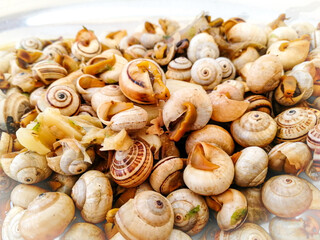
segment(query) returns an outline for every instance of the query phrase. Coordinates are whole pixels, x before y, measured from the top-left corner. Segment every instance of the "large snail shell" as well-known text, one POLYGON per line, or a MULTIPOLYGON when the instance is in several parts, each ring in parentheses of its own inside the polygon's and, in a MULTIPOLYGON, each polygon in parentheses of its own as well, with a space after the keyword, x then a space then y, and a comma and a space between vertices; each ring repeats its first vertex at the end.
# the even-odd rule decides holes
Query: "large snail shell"
POLYGON ((299 171, 304 170, 310 161, 311 161, 312 157, 311 153, 308 147, 305 143, 299 142, 285 142, 275 146, 268 154, 269 158, 269 165, 270 169, 277 171, 283 171, 290 174, 295 174, 299 171))
POLYGON ((272 105, 268 98, 262 95, 252 95, 250 96, 245 98, 246 101, 250 101, 248 102, 250 103, 247 109, 247 111, 259 111, 264 112, 270 115, 271 115, 272 111, 272 105))
POLYGON ((40 38, 34 37, 26 37, 28 38, 24 38, 19 42, 19 46, 16 48, 22 48, 26 50, 32 51, 33 50, 42 50, 43 48, 43 43, 40 38))
POLYGON ((191 82, 196 83, 203 86, 203 88, 207 90, 211 90, 216 86, 222 81, 222 69, 220 65, 215 59, 205 57, 207 58, 202 58, 195 61, 191 69, 191 82))
POLYGON ((119 209, 115 216, 116 225, 120 232, 126 239, 137 240, 150 240, 167 239, 172 231, 174 223, 174 213, 169 200, 164 197, 160 194, 156 192, 152 191, 145 191, 136 195, 134 199, 131 199, 119 209))
POLYGON ((184 181, 188 188, 194 192, 203 195, 207 196, 212 195, 216 195, 221 193, 228 189, 232 182, 234 175, 234 166, 232 161, 228 154, 218 147, 208 144, 204 142, 200 142, 199 144, 203 152, 199 154, 199 152, 195 145, 193 152, 189 154, 189 157, 195 154, 195 157, 202 154, 205 159, 215 165, 220 166, 216 169, 210 170, 203 170, 201 165, 201 163, 199 167, 198 164, 189 163, 185 169, 183 175, 184 181))
POLYGON ((200 232, 206 225, 209 219, 209 210, 205 201, 202 197, 188 189, 184 188, 185 189, 181 189, 171 192, 167 197, 171 204, 174 212, 174 223, 176 228, 183 231, 192 236, 200 232))
POLYGON ((215 60, 219 63, 219 64, 222 70, 222 81, 225 81, 230 79, 234 79, 236 75, 236 70, 235 66, 230 59, 224 57, 220 57, 215 60))
POLYGON ((49 167, 54 171, 61 174, 66 175, 77 175, 82 173, 86 171, 87 169, 93 162, 95 155, 93 148, 89 148, 87 149, 79 143, 76 139, 71 139, 65 138, 53 144, 54 150, 46 155, 47 162, 49 167))
POLYGON ((151 172, 153 164, 153 158, 152 153, 148 145, 143 142, 137 140, 128 150, 124 151, 117 151, 114 155, 110 169, 111 174, 115 182, 121 186, 129 188, 130 187, 134 187, 139 185, 145 181, 149 176, 151 172))
POLYGON ((314 127, 317 122, 317 117, 315 113, 311 109, 300 107, 294 107, 296 108, 291 108, 279 114, 275 119, 278 126, 278 130, 277 135, 275 139, 277 143, 288 141, 295 142, 299 141, 303 141, 307 138, 307 134, 310 129, 314 127))
POLYGON ((297 216, 304 212, 310 205, 312 201, 312 192, 308 185, 304 181, 297 177, 289 175, 282 175, 273 177, 267 181, 264 185, 262 189, 262 199, 263 203, 268 210, 275 215, 280 217, 284 217, 288 218, 297 216))
POLYGON ((5 218, 3 222, 2 229, 2 239, 5 240, 24 240, 20 233, 19 224, 21 218, 25 212, 26 211, 25 209, 21 207, 16 206, 12 208, 11 208, 9 212, 7 213, 5 218))
POLYGON ((252 223, 244 223, 240 228, 230 232, 222 231, 218 231, 215 236, 214 240, 272 240, 272 239, 267 232, 263 228, 256 224, 252 223))
POLYGON ((218 47, 213 37, 207 33, 200 33, 196 35, 191 39, 187 52, 188 58, 191 62, 195 62, 197 60, 201 58, 209 57, 210 58, 215 58, 219 57, 220 52, 218 47))
POLYGON ((251 111, 246 113, 240 118, 231 123, 231 133, 236 142, 239 143, 242 147, 255 146, 264 147, 271 143, 275 137, 277 132, 277 125, 275 121, 267 113, 258 111, 251 111))
POLYGON ((70 228, 64 235, 61 239, 64 240, 77 240, 81 239, 100 240, 105 240, 105 235, 101 229, 97 226, 89 223, 85 223, 81 222, 80 223, 76 223, 71 226, 70 228))
POLYGON ((83 45, 80 41, 78 41, 73 44, 71 49, 72 53, 77 59, 87 61, 91 58, 101 53, 102 49, 101 43, 96 39, 92 39, 94 40, 91 40, 88 46, 83 45))
POLYGON ((201 142, 205 142, 219 147, 225 151, 228 155, 232 154, 234 150, 234 142, 229 132, 227 131, 223 128, 217 125, 208 124, 203 128, 192 132, 187 139, 185 146, 186 148, 186 152, 189 154, 192 150, 196 143, 201 142))
POLYGON ((268 156, 266 152, 261 148, 254 146, 245 148, 241 151, 239 156, 236 161, 235 166, 235 182, 238 186, 245 187, 250 187, 257 186, 264 182, 264 180, 267 174, 268 168, 268 156))
POLYGON ((16 153, 11 153, 3 155, 1 159, 1 164, 5 173, 10 177, 15 180, 22 183, 27 184, 32 184, 37 183, 49 177, 52 172, 50 168, 48 167, 47 162, 45 156, 35 153, 37 152, 27 151, 18 154, 16 153))
POLYGON ((43 239, 53 239, 63 233, 67 227, 69 223, 73 220, 75 213, 75 209, 74 204, 71 198, 67 195, 63 193, 51 192, 41 194, 30 203, 26 211, 23 215, 21 219, 19 224, 20 232, 24 239, 28 240, 43 239))
POLYGON ((59 109, 59 110, 62 115, 69 116, 76 115, 80 107, 81 100, 80 97, 75 89, 71 87, 64 85, 56 85, 48 88, 46 92, 37 102, 37 107, 40 111, 44 111, 46 108, 51 107, 59 109))
POLYGON ((67 70, 57 63, 53 61, 43 61, 36 63, 32 68, 32 73, 35 78, 36 79, 43 82, 44 84, 48 85, 54 81, 58 79, 62 78, 68 75, 68 74, 67 70))
POLYGON ((166 195, 170 193, 180 187, 184 185, 183 179, 183 175, 184 163, 182 159, 177 157, 171 156, 169 156, 159 161, 153 168, 149 178, 150 183, 152 187, 155 191, 159 192, 164 195, 166 195))
POLYGON ((268 38, 268 46, 269 46, 274 43, 281 40, 289 40, 287 41, 293 40, 298 38, 298 34, 297 33, 293 28, 287 26, 283 26, 275 29, 271 32, 269 33, 268 38))
POLYGON ((11 194, 10 199, 13 205, 16 206, 21 207, 25 209, 28 207, 29 203, 33 201, 37 196, 45 192, 47 192, 48 191, 44 189, 33 185, 19 184, 12 190, 11 194))
POLYGON ((184 57, 178 57, 171 61, 168 65, 168 69, 166 73, 166 77, 169 79, 172 79, 184 81, 189 81, 191 77, 191 72, 192 62, 188 59, 184 57))
POLYGON ((91 170, 84 173, 75 184, 72 189, 71 195, 77 207, 81 211, 81 215, 85 221, 92 223, 97 223, 101 222, 105 219, 106 213, 110 210, 112 206, 113 194, 111 186, 109 180, 102 172, 95 170, 91 170))
POLYGON ((118 101, 122 102, 126 102, 128 100, 127 99, 123 94, 121 91, 120 87, 117 85, 108 85, 104 87, 95 92, 92 96, 91 101, 91 103, 92 107, 96 112, 99 105, 104 102, 118 101))
POLYGON ((170 123, 176 121, 184 112, 186 108, 182 106, 184 102, 189 102, 195 106, 197 112, 197 116, 195 122, 191 125, 191 130, 195 130, 199 129, 203 127, 207 124, 210 119, 212 112, 212 107, 210 99, 206 92, 202 89, 187 88, 183 88, 178 90, 173 93, 169 99, 165 104, 163 108, 163 120, 165 125, 167 129, 170 129, 170 123))

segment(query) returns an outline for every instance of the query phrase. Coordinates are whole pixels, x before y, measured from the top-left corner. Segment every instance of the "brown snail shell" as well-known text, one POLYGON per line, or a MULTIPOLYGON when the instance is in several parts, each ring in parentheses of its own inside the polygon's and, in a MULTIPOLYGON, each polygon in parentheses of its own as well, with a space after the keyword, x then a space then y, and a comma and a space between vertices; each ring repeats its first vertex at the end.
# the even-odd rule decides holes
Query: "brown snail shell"
POLYGON ((286 110, 276 116, 275 120, 278 126, 277 134, 275 140, 278 144, 285 141, 289 141, 294 142, 300 141, 304 142, 307 137, 307 134, 310 129, 314 127, 317 122, 317 117, 313 110, 307 108, 301 107, 295 107, 286 110))
POLYGON ((167 239, 171 233, 173 229, 174 221, 174 213, 169 200, 164 197, 160 194, 156 192, 152 191, 145 191, 136 195, 134 199, 131 199, 119 209, 115 216, 115 222, 117 227, 119 231, 126 239, 138 240, 146 240, 167 239))
POLYGON ((262 147, 266 146, 271 143, 276 135, 277 131, 277 123, 273 120, 271 116, 264 112, 256 111, 251 111, 246 113, 240 118, 231 123, 231 134, 237 143, 244 147, 253 146, 257 146, 262 147))
POLYGON ((53 239, 63 233, 67 227, 69 223, 73 220, 75 213, 75 209, 73 201, 70 197, 63 193, 51 192, 41 194, 29 204, 27 209, 23 215, 21 219, 19 224, 20 232, 23 238, 27 240, 36 239, 53 239))
POLYGON ((171 156, 160 160, 157 164, 155 164, 150 175, 149 180, 151 185, 154 190, 164 195, 166 195, 177 189, 184 185, 183 179, 183 175, 184 163, 182 159, 177 157, 171 156))
POLYGON ((304 181, 297 177, 289 175, 280 175, 270 178, 264 185, 262 189, 262 201, 265 207, 272 213, 280 217, 284 217, 288 218, 297 216, 304 212, 307 208, 308 209, 312 201, 312 192, 310 188, 304 181))
POLYGON ((151 172, 153 164, 153 158, 152 153, 148 145, 143 142, 136 140, 132 146, 128 150, 124 151, 116 151, 112 160, 112 163, 110 167, 110 171, 113 178, 115 182, 121 186, 129 188, 130 187, 134 187, 139 185, 145 181, 149 176, 151 172))
POLYGON ((44 189, 34 185, 19 184, 12 190, 10 198, 11 201, 14 206, 22 207, 22 208, 26 209, 31 202, 39 195, 45 192, 47 192, 48 191, 44 189))
POLYGON ((26 211, 24 208, 16 206, 14 206, 8 211, 1 227, 2 227, 2 239, 5 240, 24 240, 20 233, 19 224, 21 218, 25 212, 26 211))
POLYGON ((222 82, 223 82, 230 79, 234 79, 236 74, 236 69, 234 65, 230 59, 223 57, 218 57, 216 60, 219 64, 222 70, 222 82))
POLYGON ((41 61, 32 66, 32 71, 33 77, 39 81, 41 81, 46 85, 48 85, 54 81, 64 77, 68 75, 68 74, 67 70, 57 63, 53 61, 41 61))
POLYGON ((63 236, 61 239, 64 240, 73 240, 84 239, 99 240, 103 240, 105 239, 105 235, 101 229, 95 225, 88 223, 80 222, 72 225, 69 229, 63 236))
POLYGON ((81 211, 81 215, 84 220, 90 223, 97 223, 101 222, 105 219, 106 213, 112 208, 113 192, 109 180, 102 172, 95 170, 91 170, 84 173, 75 184, 72 189, 71 196, 74 201, 77 208, 81 211))
POLYGON ((174 214, 174 220, 175 228, 185 232, 191 236, 196 234, 200 232, 206 225, 209 219, 209 210, 204 198, 188 189, 186 188, 174 191, 167 196, 167 198, 171 204, 174 214))
POLYGON ((262 95, 252 95, 250 96, 245 98, 246 101, 249 101, 249 105, 247 109, 247 111, 259 111, 264 112, 270 115, 271 115, 272 111, 272 105, 268 98, 262 95))
POLYGON ((168 69, 166 73, 166 77, 169 79, 172 79, 184 81, 189 81, 191 78, 191 72, 192 62, 188 59, 184 57, 180 57, 173 59, 168 65, 168 69))

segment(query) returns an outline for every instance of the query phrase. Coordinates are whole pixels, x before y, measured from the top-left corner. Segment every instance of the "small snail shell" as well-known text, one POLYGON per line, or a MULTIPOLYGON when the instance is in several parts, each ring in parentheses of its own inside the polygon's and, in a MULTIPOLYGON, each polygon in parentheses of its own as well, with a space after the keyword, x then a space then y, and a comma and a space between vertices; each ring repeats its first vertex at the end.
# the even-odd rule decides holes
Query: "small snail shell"
POLYGON ((300 37, 303 35, 308 34, 314 33, 313 32, 315 31, 315 27, 311 23, 307 22, 298 22, 293 24, 292 23, 291 28, 294 29, 297 33, 299 38, 300 37))
POLYGON ((64 55, 68 55, 68 50, 65 45, 64 42, 60 41, 58 41, 56 42, 51 44, 47 46, 43 49, 43 55, 46 60, 53 60, 57 59, 62 56, 64 55))
POLYGON ((44 95, 46 91, 46 88, 44 87, 41 87, 37 88, 33 91, 31 93, 29 98, 30 104, 33 108, 34 107, 37 105, 38 99, 40 99, 42 95, 44 95))
POLYGON ((190 236, 183 232, 179 230, 175 229, 173 229, 168 239, 169 240, 178 240, 176 239, 183 240, 192 240, 190 236))
POLYGON ((216 60, 219 64, 222 70, 222 80, 223 82, 230 79, 234 79, 236 74, 236 69, 234 65, 230 59, 223 57, 218 57, 216 60))
POLYGON ((51 175, 51 177, 48 182, 50 187, 53 190, 51 191, 61 192, 66 194, 70 196, 72 188, 78 179, 78 176, 69 176, 63 175, 56 173, 55 173, 51 175))
POLYGON ((218 212, 216 217, 218 225, 221 230, 226 231, 234 229, 240 226, 246 219, 248 210, 247 207, 247 202, 246 198, 240 191, 230 188, 221 194, 213 196, 206 197, 206 201, 209 207, 218 212))
POLYGON ((315 48, 309 52, 306 60, 309 61, 314 60, 319 58, 320 54, 320 47, 316 47, 318 48, 315 48))
POLYGON ((308 146, 313 150, 319 149, 320 147, 319 139, 320 137, 320 125, 318 122, 318 124, 313 127, 313 128, 308 131, 307 141, 306 141, 308 146))
POLYGON ((200 33, 196 35, 191 39, 187 52, 188 58, 191 62, 194 62, 199 59, 207 57, 208 58, 215 58, 219 57, 220 53, 217 44, 212 36, 207 33, 200 33))
POLYGON ((222 83, 218 85, 215 89, 218 92, 224 94, 230 95, 230 97, 231 99, 240 101, 244 100, 245 88, 244 84, 242 82, 235 80, 227 80, 222 83))
POLYGON ((88 45, 86 47, 81 41, 77 41, 73 44, 71 49, 72 53, 77 59, 87 61, 91 58, 101 53, 102 49, 101 43, 97 40, 99 39, 92 39, 88 45))
POLYGON ((188 188, 194 192, 203 195, 207 196, 212 195, 216 195, 221 193, 228 189, 232 182, 234 175, 234 166, 232 161, 228 154, 218 147, 209 144, 204 142, 200 142, 194 147, 192 152, 189 155, 189 163, 185 169, 183 175, 184 181, 188 188))
POLYGON ((35 199, 30 203, 27 209, 21 218, 19 225, 20 231, 23 238, 27 240, 36 239, 53 239, 58 236, 64 232, 68 225, 73 219, 75 214, 75 209, 74 204, 71 198, 67 195, 63 193, 51 192, 41 194, 35 199))
POLYGON ((231 59, 238 72, 240 72, 243 67, 248 63, 253 62, 260 57, 260 55, 257 50, 253 47, 247 47, 247 48, 242 50, 241 53, 238 54, 233 56, 231 59))
POLYGON ((208 124, 203 128, 192 132, 187 139, 185 145, 186 151, 189 155, 195 145, 199 142, 205 142, 209 144, 215 145, 219 147, 223 150, 229 155, 233 154, 234 148, 234 142, 229 132, 217 125, 208 124))
POLYGON ((290 174, 297 174, 297 172, 300 172, 305 169, 307 165, 308 165, 312 158, 311 152, 306 144, 301 142, 285 142, 274 146, 268 154, 269 158, 269 165, 270 169, 277 171, 283 171, 290 174))
POLYGON ((149 49, 153 48, 156 43, 160 42, 165 34, 162 29, 158 26, 155 25, 151 23, 151 25, 153 25, 154 31, 152 33, 147 30, 149 29, 144 28, 141 35, 139 34, 137 35, 140 35, 139 40, 144 47, 148 49, 149 49))
POLYGON ((207 58, 202 58, 195 61, 191 69, 191 82, 196 83, 203 86, 203 88, 207 90, 211 90, 216 86, 222 81, 222 69, 220 65, 215 59, 205 57, 207 58))
POLYGON ((180 187, 184 185, 183 179, 183 175, 184 163, 182 159, 177 157, 171 156, 160 160, 153 168, 149 178, 150 183, 152 187, 155 191, 159 192, 164 195, 166 195, 170 193, 180 187))
POLYGON ((246 101, 249 101, 249 105, 247 109, 247 111, 259 111, 264 112, 270 115, 271 115, 272 111, 272 105, 268 98, 262 95, 252 95, 250 96, 245 98, 246 101))
POLYGON ((174 213, 169 200, 158 193, 153 191, 145 191, 138 194, 132 199, 131 199, 118 210, 115 216, 115 222, 117 227, 119 231, 126 239, 137 240, 147 240, 167 239, 171 233, 173 229, 174 221, 174 213))
POLYGON ((168 69, 166 73, 166 77, 169 79, 172 79, 184 81, 189 81, 191 78, 191 72, 192 62, 188 59, 184 57, 180 57, 173 59, 168 65, 168 69))
POLYGON ((278 41, 284 40, 288 40, 288 41, 297 39, 298 38, 298 34, 297 33, 293 28, 286 26, 281 26, 283 27, 279 27, 270 32, 268 36, 268 46, 269 46, 278 41))
POLYGON ((59 110, 62 115, 69 116, 76 115, 78 112, 80 105, 81 101, 80 97, 75 89, 66 85, 54 85, 56 86, 52 86, 47 89, 45 94, 37 101, 37 107, 40 111, 44 111, 46 108, 50 107, 59 109, 59 110))
POLYGON ((209 210, 205 201, 201 196, 197 194, 186 188, 174 191, 167 196, 167 198, 171 204, 174 214, 174 223, 176 228, 187 233, 189 235, 194 235, 200 232, 206 225, 209 219, 209 210))
POLYGON ((2 227, 2 239, 5 240, 24 240, 24 239, 21 235, 19 227, 19 223, 21 218, 25 212, 26 211, 25 209, 21 207, 16 206, 12 208, 11 208, 6 215, 6 216, 1 227, 2 227))
POLYGON ((125 50, 131 46, 135 45, 140 44, 140 42, 137 37, 139 36, 135 36, 131 35, 132 36, 126 36, 121 39, 119 44, 119 48, 122 50, 125 50))
POLYGON ((123 94, 121 91, 119 86, 117 85, 108 85, 104 87, 92 94, 91 103, 92 107, 96 112, 99 105, 104 102, 118 101, 122 102, 126 102, 128 100, 127 99, 123 94))
POLYGON ((43 43, 39 38, 35 37, 28 37, 20 40, 19 45, 17 48, 22 48, 26 50, 32 51, 33 50, 42 50, 43 48, 43 43))
POLYGON ((82 98, 84 99, 86 103, 90 103, 93 95, 103 87, 105 86, 105 83, 96 77, 90 74, 81 74, 76 80, 76 89, 79 94, 81 94, 82 98))
POLYGON ((252 223, 256 223, 258 224, 266 222, 269 220, 269 216, 270 214, 264 206, 262 202, 261 195, 261 188, 246 188, 240 191, 245 195, 248 205, 248 212, 247 221, 252 223))
POLYGON ((300 141, 304 142, 307 137, 307 134, 310 129, 314 127, 317 122, 317 117, 315 113, 311 109, 300 107, 294 107, 296 108, 291 108, 284 111, 277 116, 275 120, 278 126, 278 131, 275 140, 278 144, 285 141, 295 142, 300 141))
POLYGON ((53 61, 48 61, 44 60, 33 65, 32 70, 32 74, 35 79, 39 81, 42 81, 45 85, 49 85, 51 83, 56 80, 64 77, 68 75, 68 73, 66 69, 57 63, 53 61))
POLYGON ((244 147, 253 146, 257 146, 262 147, 266 146, 272 142, 275 137, 277 133, 277 123, 273 120, 271 116, 264 112, 256 111, 251 111, 246 113, 240 118, 231 123, 231 134, 237 143, 244 147))
POLYGON ((61 239, 64 240, 77 240, 82 239, 99 240, 103 240, 105 239, 105 235, 101 229, 95 225, 89 223, 79 222, 81 223, 76 223, 72 225, 69 229, 64 235, 61 239))
POLYGON ((88 167, 92 164, 95 157, 95 153, 92 147, 87 149, 83 146, 75 139, 64 138, 64 139, 58 141, 53 144, 53 151, 47 154, 46 157, 49 167, 55 172, 59 173, 63 175, 77 175, 82 173, 86 171, 88 167))
POLYGON ((97 223, 101 222, 105 219, 106 213, 110 210, 112 206, 113 194, 111 186, 109 180, 102 172, 95 170, 91 170, 84 173, 75 184, 72 189, 71 197, 74 201, 77 208, 81 211, 81 215, 86 222, 93 223, 97 223))
POLYGON ((131 60, 135 59, 142 58, 147 54, 147 49, 143 46, 139 44, 134 44, 136 45, 129 46, 129 47, 125 49, 124 54, 127 60, 131 60))
POLYGON ((151 58, 161 66, 166 66, 173 58, 175 54, 175 47, 174 45, 170 45, 162 42, 159 42, 155 44, 153 52, 151 56, 151 58), (157 56, 157 52, 162 52, 164 53, 160 54, 159 59, 157 56), (163 48, 166 48, 166 50, 162 51, 163 48))
POLYGON ((262 189, 262 200, 264 205, 269 211, 277 216, 282 217, 288 218, 297 216, 304 212, 310 206, 312 199, 312 192, 308 185, 304 181, 297 177, 289 175, 281 175, 273 177, 267 181, 264 185, 262 189))
POLYGON ((16 86, 22 89, 22 91, 27 92, 32 92, 36 87, 36 79, 33 77, 31 72, 20 72, 12 76, 11 83, 14 86, 16 86))
POLYGON ((268 156, 266 152, 260 147, 252 146, 253 147, 248 147, 239 152, 235 154, 236 158, 235 169, 235 176, 234 180, 237 185, 243 187, 252 187, 257 186, 264 182, 264 180, 267 174, 268 168, 268 156), (254 168, 250 167, 254 165, 254 168))
POLYGON ((50 168, 48 167, 47 162, 44 156, 31 151, 25 151, 27 152, 15 153, 11 153, 3 155, 1 159, 1 164, 5 173, 11 178, 21 183, 28 184, 32 184, 37 183, 49 177, 52 172, 50 168))
POLYGON ((297 82, 297 84, 301 92, 305 92, 303 95, 302 100, 306 100, 307 99, 312 95, 313 91, 313 80, 312 75, 308 71, 303 69, 301 70, 297 69, 293 69, 288 75, 288 76, 292 76, 296 78, 297 82))
POLYGON ((277 56, 273 55, 263 55, 253 62, 248 73, 246 77, 246 81, 249 88, 253 93, 259 94, 268 92, 275 89, 279 85, 280 79, 283 73, 283 69, 282 64, 277 56))
POLYGON ((272 239, 269 235, 264 229, 258 225, 253 223, 244 223, 241 227, 233 231, 227 231, 229 232, 223 231, 218 231, 215 235, 215 240, 272 240, 272 239))
POLYGON ((0 135, 0 157, 4 154, 9 153, 13 151, 14 142, 12 137, 9 133, 3 132, 1 132, 0 135))
POLYGON ((13 205, 16 206, 21 207, 25 209, 28 207, 29 203, 33 201, 37 196, 45 192, 47 192, 48 191, 44 189, 33 185, 19 184, 12 190, 11 194, 10 199, 13 205))
POLYGON ((153 158, 152 153, 148 145, 143 142, 136 140, 132 146, 128 150, 124 151, 116 151, 112 160, 112 163, 110 167, 110 171, 113 178, 116 183, 121 186, 129 188, 130 187, 134 187, 139 185, 145 181, 149 176, 151 172, 153 164, 153 158))

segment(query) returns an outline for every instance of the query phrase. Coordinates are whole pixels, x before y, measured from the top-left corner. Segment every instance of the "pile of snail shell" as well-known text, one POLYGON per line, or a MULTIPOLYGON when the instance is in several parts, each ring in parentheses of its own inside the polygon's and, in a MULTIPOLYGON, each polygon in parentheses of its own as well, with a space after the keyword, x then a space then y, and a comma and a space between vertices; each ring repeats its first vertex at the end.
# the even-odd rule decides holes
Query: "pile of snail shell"
POLYGON ((102 239, 149 240, 190 239, 195 236, 199 239, 319 239, 320 219, 320 130, 320 29, 308 23, 287 24, 284 13, 265 26, 253 24, 237 17, 224 20, 203 14, 182 29, 176 21, 160 18, 158 23, 145 22, 131 36, 123 29, 99 37, 91 30, 84 28, 78 31, 73 39, 41 39, 34 37, 22 39, 16 46, 0 52, 0 210, 1 236, 3 240, 20 239, 54 239, 59 236, 63 239, 102 239))

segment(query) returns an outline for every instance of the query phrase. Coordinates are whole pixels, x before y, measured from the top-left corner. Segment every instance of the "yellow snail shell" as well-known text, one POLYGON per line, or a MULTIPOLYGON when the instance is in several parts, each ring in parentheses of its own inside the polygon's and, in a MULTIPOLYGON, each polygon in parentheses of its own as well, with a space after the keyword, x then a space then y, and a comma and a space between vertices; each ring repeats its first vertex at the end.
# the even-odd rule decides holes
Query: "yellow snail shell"
POLYGON ((230 59, 223 57, 220 57, 216 58, 216 60, 219 64, 222 70, 222 82, 223 82, 230 79, 234 79, 236 74, 236 69, 234 65, 230 59))
POLYGON ((275 137, 277 132, 277 123, 273 120, 271 116, 264 112, 256 111, 251 111, 246 113, 240 118, 231 123, 231 134, 237 143, 244 147, 253 146, 264 147, 271 143, 275 137))
POLYGON ((76 89, 79 94, 81 94, 82 98, 86 101, 85 102, 90 104, 91 102, 92 96, 102 88, 105 86, 104 82, 94 76, 90 74, 81 74, 76 80, 76 89))
POLYGON ((2 227, 2 239, 5 240, 24 240, 24 239, 21 235, 19 227, 19 223, 21 218, 25 212, 26 210, 23 208, 18 206, 14 206, 8 211, 1 227, 2 227))
POLYGON ((105 240, 105 235, 101 229, 97 226, 93 224, 81 222, 80 222, 72 225, 66 233, 65 233, 61 239, 64 240, 77 240, 81 239, 100 240, 105 240))
POLYGON ((167 197, 167 198, 171 204, 174 214, 174 220, 175 228, 185 232, 190 236, 194 235, 198 233, 205 227, 208 222, 209 218, 209 210, 204 198, 197 194, 186 188, 184 188, 171 192, 167 197), (193 210, 197 212, 194 214, 190 214, 193 210))
POLYGON ((74 204, 71 198, 67 195, 63 193, 51 192, 41 194, 35 199, 31 202, 22 217, 19 224, 20 232, 23 238, 27 240, 40 239, 53 239, 57 237, 62 234, 69 224, 73 219, 75 214, 75 209, 74 204))
POLYGON ((32 70, 33 77, 39 81, 41 81, 45 84, 48 85, 54 81, 64 77, 68 75, 68 73, 66 69, 57 63, 53 61, 50 61, 44 60, 33 65, 32 70))
POLYGON ((151 172, 153 164, 153 158, 152 153, 149 147, 146 143, 136 140, 132 146, 128 150, 124 151, 116 151, 112 160, 112 163, 110 167, 110 171, 113 178, 116 183, 121 186, 128 188, 137 186, 144 182, 149 176, 151 172))
POLYGON ((131 199, 118 210, 115 216, 115 222, 117 227, 119 231, 126 239, 137 240, 148 240, 167 239, 171 233, 173 229, 174 221, 174 213, 169 200, 164 197, 160 194, 156 192, 152 191, 145 191, 138 194, 132 199, 131 199))
POLYGON ((48 191, 44 189, 34 185, 19 184, 13 189, 11 193, 10 198, 11 201, 14 206, 22 207, 22 208, 26 209, 31 202, 39 195, 45 192, 47 192, 48 191))
POLYGON ((289 175, 280 175, 270 178, 264 185, 262 189, 262 201, 264 205, 269 211, 277 216, 282 217, 288 218, 297 216, 304 212, 307 208, 308 209, 312 201, 312 192, 310 188, 304 181, 297 177, 289 175))
POLYGON ((112 208, 113 192, 109 180, 102 172, 95 170, 91 170, 84 173, 73 186, 71 196, 74 201, 77 208, 81 211, 81 215, 84 220, 90 223, 97 223, 101 222, 105 219, 106 213, 112 208))
POLYGON ((166 77, 169 79, 172 79, 184 81, 189 81, 191 78, 191 72, 192 62, 188 59, 184 57, 180 57, 173 59, 168 65, 168 69, 166 73, 166 77))

